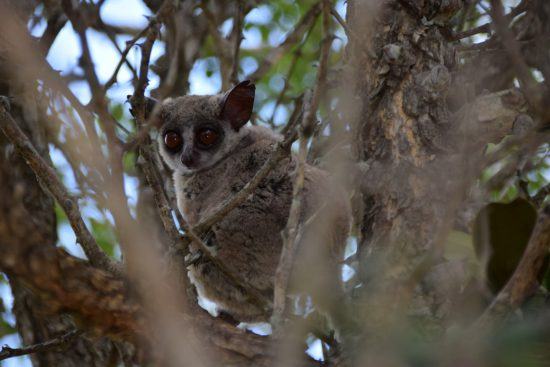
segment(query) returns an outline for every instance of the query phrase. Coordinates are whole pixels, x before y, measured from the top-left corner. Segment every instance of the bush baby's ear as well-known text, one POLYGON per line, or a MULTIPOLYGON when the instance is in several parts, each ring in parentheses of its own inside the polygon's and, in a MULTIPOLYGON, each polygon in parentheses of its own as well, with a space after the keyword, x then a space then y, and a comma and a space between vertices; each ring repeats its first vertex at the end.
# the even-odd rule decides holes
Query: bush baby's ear
POLYGON ((221 119, 229 122, 234 130, 238 131, 250 119, 253 108, 255 93, 255 85, 248 80, 246 80, 238 84, 225 94, 222 103, 222 109, 220 117, 221 119))

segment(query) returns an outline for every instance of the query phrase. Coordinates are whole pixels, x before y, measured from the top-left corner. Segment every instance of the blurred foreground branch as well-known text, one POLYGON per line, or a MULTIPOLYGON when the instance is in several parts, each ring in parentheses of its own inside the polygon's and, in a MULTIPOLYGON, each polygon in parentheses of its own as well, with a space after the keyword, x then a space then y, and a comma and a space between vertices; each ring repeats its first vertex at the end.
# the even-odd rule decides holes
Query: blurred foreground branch
POLYGON ((15 146, 26 161, 35 174, 37 178, 50 192, 65 212, 76 235, 78 241, 81 245, 88 258, 93 265, 116 274, 120 274, 121 270, 119 265, 111 260, 103 251, 99 246, 87 228, 81 216, 77 201, 74 197, 71 196, 63 184, 59 179, 53 168, 46 163, 34 148, 30 141, 7 111, 5 103, 0 103, 0 128, 15 146))

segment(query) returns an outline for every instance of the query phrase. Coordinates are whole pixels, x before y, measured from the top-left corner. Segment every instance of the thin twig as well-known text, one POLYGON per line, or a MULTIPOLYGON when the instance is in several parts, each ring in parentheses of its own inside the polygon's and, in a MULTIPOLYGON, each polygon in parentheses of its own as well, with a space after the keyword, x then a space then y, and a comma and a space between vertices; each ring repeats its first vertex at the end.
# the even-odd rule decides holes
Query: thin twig
MULTIPOLYGON (((213 225, 221 220, 230 212, 243 202, 248 199, 253 192, 260 183, 271 171, 279 161, 290 155, 291 146, 297 137, 296 126, 301 118, 301 113, 293 113, 292 117, 287 125, 285 137, 283 140, 276 144, 268 159, 249 182, 237 193, 212 214, 190 229, 184 221, 180 223, 185 232, 185 235, 179 245, 185 247, 192 241, 198 245, 205 257, 212 261, 214 265, 230 278, 234 284, 239 285, 248 295, 252 296, 252 300, 265 309, 271 310, 272 306, 272 302, 263 295, 252 288, 244 286, 241 281, 230 272, 218 259, 211 255, 207 247, 199 237, 205 234, 213 225)), ((301 108, 301 104, 297 104, 297 108, 301 108)))
MULTIPOLYGON (((473 36, 480 33, 487 33, 491 31, 492 23, 487 23, 480 26, 464 31, 455 34, 451 37, 453 41, 457 41, 465 38, 473 36)), ((505 16, 510 21, 518 15, 526 11, 530 0, 523 0, 522 2, 511 10, 510 13, 505 16)))
POLYGON ((302 195, 304 187, 305 169, 307 154, 307 145, 309 138, 301 132, 300 136, 298 156, 298 162, 296 170, 296 175, 293 187, 293 194, 289 216, 285 231, 283 233, 283 245, 278 266, 275 274, 274 291, 274 304, 272 320, 275 330, 276 335, 283 323, 283 318, 286 312, 286 294, 296 249, 296 241, 300 226, 299 222, 302 204, 302 195))
POLYGON ((353 39, 357 41, 361 39, 348 27, 348 26, 346 22, 340 15, 333 7, 331 7, 330 12, 342 27, 345 33, 349 40, 353 39))
POLYGON ((276 100, 270 119, 269 118, 268 123, 273 129, 275 126, 274 121, 275 115, 279 106, 282 102, 290 85, 290 80, 294 72, 297 62, 301 55, 300 47, 293 53, 293 57, 286 76, 284 80, 284 85, 279 94, 276 100))
POLYGON ((220 57, 225 60, 229 59, 231 56, 231 47, 227 39, 222 36, 218 30, 218 22, 215 16, 208 7, 207 1, 202 0, 199 5, 206 19, 209 30, 209 34, 213 37, 214 43, 216 44, 217 50, 220 54, 220 57))
POLYGON ((330 17, 324 14, 329 12, 329 10, 324 11, 323 22, 324 35, 321 46, 321 52, 315 87, 311 99, 309 108, 305 110, 303 125, 302 123, 303 129, 311 129, 313 134, 313 130, 315 122, 315 118, 322 94, 325 90, 327 72, 328 70, 328 60, 330 49, 333 39, 332 35, 329 34, 329 25, 330 17))
POLYGON ((243 22, 244 14, 244 0, 239 0, 235 6, 236 7, 236 11, 234 19, 233 34, 234 42, 233 55, 233 59, 231 72, 229 80, 234 84, 238 84, 239 56, 240 45, 243 38, 242 33, 243 22))
POLYGON ((70 20, 73 27, 79 37, 82 51, 81 56, 80 63, 85 75, 93 96, 96 97, 98 93, 101 89, 101 85, 98 78, 93 62, 86 34, 86 23, 83 14, 77 9, 73 7, 73 2, 70 0, 62 0, 62 7, 70 20))
POLYGON ((3 104, 0 104, 0 128, 11 142, 12 142, 40 181, 50 192, 64 211, 74 231, 76 236, 91 264, 95 266, 116 274, 121 274, 121 270, 120 265, 109 258, 101 249, 87 228, 81 216, 77 200, 71 196, 63 184, 59 179, 55 171, 39 154, 35 149, 31 142, 12 117, 3 104))
MULTIPOLYGON (((105 33, 120 55, 122 56, 123 52, 123 51, 118 44, 116 37, 116 34, 109 28, 105 27, 104 30, 105 33)), ((128 61, 126 57, 124 57, 124 62, 132 74, 133 76, 133 80, 136 81, 138 77, 137 71, 135 69, 132 64, 128 61)), ((102 24, 104 24, 100 17, 98 22, 102 24)), ((106 87, 105 90, 107 90, 106 87)))
POLYGON ((291 32, 287 36, 281 44, 271 50, 263 59, 263 61, 255 72, 246 78, 255 81, 259 80, 265 75, 272 65, 276 64, 288 51, 291 47, 299 41, 308 28, 313 26, 317 17, 321 11, 321 4, 322 0, 319 0, 307 11, 299 22, 291 32))
MULTIPOLYGON (((135 137, 124 145, 124 151, 130 150, 138 146, 145 141, 152 126, 152 120, 156 114, 160 107, 157 105, 149 117, 147 118, 145 113, 146 103, 144 96, 145 90, 148 84, 148 74, 151 51, 154 43, 159 34, 158 24, 155 23, 154 26, 150 27, 147 33, 147 37, 142 46, 142 56, 139 73, 139 78, 136 84, 133 95, 129 96, 128 99, 131 104, 133 109, 138 131, 135 137)), ((166 4, 167 0, 163 3, 166 4)))
POLYGON ((147 27, 146 27, 137 35, 126 43, 126 47, 121 53, 121 57, 113 73, 109 79, 105 84, 103 88, 105 92, 117 81, 118 74, 122 66, 126 61, 128 54, 132 48, 140 38, 142 38, 153 24, 154 23, 150 22, 147 27))
MULTIPOLYGON (((131 106, 137 110, 141 109, 140 105, 146 102, 143 97, 146 86, 148 83, 147 74, 149 67, 149 62, 152 45, 152 41, 150 37, 152 38, 151 27, 157 28, 156 37, 158 36, 158 21, 164 19, 172 14, 173 2, 169 0, 165 0, 159 9, 156 16, 151 19, 149 27, 149 35, 142 46, 142 57, 138 82, 136 84, 134 95, 127 96, 131 106), (147 51, 144 55, 143 48, 147 51), (142 58, 146 56, 146 59, 142 58), (139 87, 139 93, 137 93, 139 87)), ((138 124, 138 130, 131 140, 128 140, 123 147, 123 151, 130 151, 138 147, 147 140, 150 131, 160 109, 161 104, 157 103, 147 118, 144 116, 142 121, 136 117, 138 124)), ((159 100, 162 101, 171 92, 176 81, 177 72, 177 68, 179 64, 179 49, 181 41, 180 31, 176 29, 176 47, 169 66, 168 72, 163 84, 159 89, 160 93, 159 100)))
POLYGON ((43 352, 50 351, 58 351, 65 348, 69 347, 72 342, 79 336, 83 334, 83 330, 72 330, 59 337, 43 342, 20 348, 12 348, 4 345, 0 351, 0 361, 3 360, 14 357, 43 352))
POLYGON ((302 211, 302 203, 305 175, 305 169, 307 158, 308 142, 314 131, 313 126, 321 95, 324 90, 329 53, 332 40, 329 34, 330 28, 330 4, 329 0, 323 0, 323 32, 324 38, 321 47, 321 57, 316 81, 310 102, 305 110, 300 133, 299 149, 295 180, 293 187, 293 195, 287 224, 283 234, 283 245, 278 266, 275 273, 274 290, 274 305, 272 319, 276 335, 280 333, 287 307, 286 296, 291 271, 295 255, 302 211))
MULTIPOLYGON (((276 144, 273 151, 268 159, 255 175, 242 189, 211 215, 201 221, 191 229, 196 233, 203 233, 206 231, 213 225, 225 217, 228 213, 234 209, 250 196, 261 181, 268 175, 278 162, 290 153, 290 148, 297 136, 296 132, 292 126, 288 131, 287 135, 284 140, 276 144)), ((293 126, 297 121, 289 123, 293 126)))
POLYGON ((65 25, 67 21, 65 14, 61 11, 56 11, 49 17, 47 23, 47 27, 43 34, 40 38, 39 42, 39 46, 42 51, 46 56, 58 35, 61 30, 65 25))
POLYGON ((547 184, 547 185, 541 188, 532 199, 536 204, 540 206, 548 196, 549 194, 550 196, 550 184, 547 184))
POLYGON ((179 70, 180 58, 182 57, 180 48, 181 48, 183 42, 182 37, 183 37, 181 27, 175 27, 174 32, 175 33, 173 43, 174 47, 169 50, 168 56, 170 60, 168 70, 164 79, 161 84, 157 90, 159 98, 161 101, 169 95, 175 93, 174 87, 178 79, 178 75, 180 74, 181 70, 179 70))
MULTIPOLYGON (((155 199, 163 225, 172 240, 173 246, 184 251, 185 255, 188 251, 188 243, 179 234, 171 216, 171 207, 159 181, 159 177, 154 165, 154 157, 153 153, 148 145, 142 145, 140 151, 145 161, 144 170, 147 179, 154 192, 155 199)), ((146 123, 145 116, 144 92, 147 85, 150 54, 152 46, 158 33, 157 28, 151 28, 145 41, 142 47, 142 61, 140 67, 140 75, 133 95, 131 98, 132 105, 135 111, 136 122, 139 128, 143 129, 146 123)), ((253 289, 248 289, 239 278, 230 272, 225 265, 216 258, 210 255, 208 248, 196 233, 194 229, 190 229, 186 222, 179 223, 186 232, 186 237, 200 248, 204 256, 208 259, 236 285, 243 289, 243 291, 251 296, 249 300, 262 307, 269 308, 269 300, 259 292, 253 289)), ((210 226, 204 228, 208 230, 210 226)))
POLYGON ((550 119, 550 115, 545 107, 542 103, 543 94, 540 89, 522 55, 520 46, 509 26, 509 21, 505 16, 501 0, 491 0, 491 15, 497 32, 515 70, 526 99, 533 110, 544 120, 550 119))
POLYGON ((139 71, 139 78, 135 88, 134 94, 132 98, 134 99, 133 103, 137 103, 136 99, 137 100, 141 99, 143 104, 144 93, 147 86, 149 82, 148 77, 148 72, 150 60, 151 53, 153 45, 157 38, 159 34, 158 26, 155 22, 154 26, 150 27, 147 33, 147 36, 142 46, 142 58, 139 71))
POLYGON ((180 240, 181 236, 176 226, 172 217, 172 211, 173 209, 169 202, 165 192, 160 178, 160 174, 156 168, 154 161, 154 153, 152 147, 148 144, 143 144, 140 148, 140 153, 144 160, 143 169, 145 176, 150 187, 152 188, 155 200, 161 221, 165 230, 169 236, 173 244, 177 244, 180 240))
MULTIPOLYGON (((207 0, 202 0, 199 4, 207 23, 209 33, 212 37, 220 63, 220 72, 222 76, 222 89, 227 89, 233 80, 233 67, 235 67, 235 58, 238 58, 238 52, 239 46, 237 46, 236 51, 229 39, 222 36, 218 29, 220 22, 216 17, 216 15, 209 9, 207 0)), ((235 5, 237 13, 244 12, 244 1, 237 1, 235 5)), ((232 35, 237 36, 235 33, 241 25, 236 23, 243 23, 235 18, 232 35)), ((240 45, 241 36, 241 32, 239 28, 238 32, 239 32, 236 42, 240 45)), ((235 76, 235 83, 239 81, 235 76)), ((237 69, 238 67, 238 59, 237 61, 237 69)))
MULTIPOLYGON (((293 53, 293 57, 286 76, 284 81, 284 85, 277 99, 271 116, 267 123, 273 128, 275 127, 274 120, 275 114, 280 104, 281 104, 290 85, 290 80, 295 70, 298 61, 302 54, 301 50, 303 45, 306 43, 312 33, 313 27, 310 27, 305 36, 303 41, 300 46, 295 49, 293 53)), ((296 102, 295 106, 295 112, 299 111, 302 112, 302 107, 300 104, 300 108, 296 108, 298 105, 296 102)), ((299 101, 301 105, 302 99, 300 96, 299 101)))

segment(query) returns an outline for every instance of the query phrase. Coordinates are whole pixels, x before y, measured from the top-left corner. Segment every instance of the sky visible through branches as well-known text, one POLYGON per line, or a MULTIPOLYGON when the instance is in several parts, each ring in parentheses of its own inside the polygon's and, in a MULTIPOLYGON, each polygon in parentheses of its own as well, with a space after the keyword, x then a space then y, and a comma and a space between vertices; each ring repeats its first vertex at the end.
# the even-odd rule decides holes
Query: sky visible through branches
MULTIPOLYGON (((91 95, 86 82, 77 79, 83 73, 78 65, 78 58, 81 54, 80 44, 77 36, 68 22, 57 37, 55 42, 51 48, 47 59, 53 69, 60 71, 62 75, 76 78, 69 86, 84 105, 89 102, 91 95)), ((102 9, 101 17, 105 21, 113 25, 138 29, 144 28, 148 22, 147 17, 152 15, 149 9, 139 0, 107 0, 102 9)), ((110 77, 120 58, 120 54, 104 34, 93 30, 88 30, 87 34, 96 71, 101 83, 105 83, 110 77)), ((222 84, 220 78, 219 63, 214 57, 204 57, 196 61, 189 75, 189 89, 191 94, 211 94, 219 92, 222 84)), ((267 45, 263 44, 262 35, 256 27, 244 28, 241 50, 254 49, 264 47, 273 47, 279 44, 286 34, 294 25, 295 19, 288 19, 288 24, 276 25, 269 33, 267 45)), ((107 96, 115 105, 122 106, 123 120, 129 120, 128 104, 124 104, 126 96, 133 93, 131 70, 124 64, 119 74, 118 83, 108 90, 107 96)), ((260 90, 256 96, 261 105, 257 113, 265 122, 274 116, 274 124, 279 125, 286 123, 289 112, 284 106, 279 106, 274 114, 275 101, 261 103, 268 97, 260 90)), ((62 172, 64 182, 68 189, 74 192, 77 186, 69 166, 62 153, 51 147, 50 152, 54 165, 62 172)), ((59 243, 75 256, 84 257, 81 248, 75 244, 75 236, 69 224, 65 222, 58 226, 59 243)), ((270 24, 272 16, 269 6, 260 4, 247 14, 244 20, 245 24, 270 24)), ((105 213, 97 209, 93 202, 81 201, 81 210, 89 226, 92 220, 114 222, 109 213, 105 213)), ((131 208, 136 207, 138 178, 125 175, 125 190, 131 208)), ((250 75, 259 65, 254 58, 243 55, 240 64, 244 75, 250 75)), ((11 308, 13 301, 8 284, 0 281, 0 295, 7 310, 11 308)), ((1 366, 9 367, 18 366, 31 366, 28 357, 19 357, 0 362, 1 366)), ((0 345, 9 344, 12 348, 20 345, 19 335, 15 333, 0 338, 0 345)), ((336 29, 337 38, 331 46, 337 51, 346 44, 346 37, 342 29, 336 29)), ((134 46, 127 58, 135 68, 139 67, 140 57, 140 50, 134 46)), ((28 25, 34 36, 40 36, 47 25, 41 17, 41 22, 28 25)), ((152 50, 151 60, 155 60, 164 54, 164 44, 156 41, 152 50)), ((284 74, 270 79, 270 85, 275 91, 283 88, 284 74)), ((148 90, 158 87, 159 77, 151 72, 148 90)), ((232 30, 232 19, 228 19, 221 27, 221 31, 226 35, 232 30)), ((345 15, 345 1, 339 0, 336 4, 336 9, 343 18, 345 15)), ((120 47, 124 48, 125 42, 132 37, 119 35, 116 39, 120 47)), ((320 353, 320 343, 310 347, 310 354, 315 355, 320 353)), ((507 9, 518 4, 519 0, 503 1, 507 9)), ((482 16, 479 20, 480 25, 490 20, 488 16, 482 16)), ((480 42, 484 40, 484 36, 476 35, 473 42, 480 42)), ((15 319, 8 313, 6 320, 13 324, 15 319)), ((550 181, 550 171, 542 173, 550 181)))
MULTIPOLYGON (((47 60, 54 70, 60 71, 63 76, 74 76, 83 74, 78 64, 81 49, 78 37, 68 22, 58 35, 48 54, 47 60)), ((104 21, 116 26, 144 29, 148 22, 147 17, 153 14, 141 0, 109 0, 101 7, 101 16, 104 21)), ((121 56, 108 38, 102 33, 89 29, 87 35, 94 64, 100 82, 105 83, 110 77, 121 56)), ((189 90, 191 94, 214 94, 220 92, 221 84, 218 61, 213 57, 197 59, 189 75, 189 90)), ((289 20, 286 28, 276 27, 270 31, 267 45, 262 45, 262 35, 256 27, 243 30, 242 50, 276 46, 284 39, 286 32, 293 28, 295 20, 289 20)), ((122 104, 125 118, 129 119, 128 105, 124 104, 126 96, 133 93, 132 76, 127 65, 123 65, 119 73, 118 82, 108 90, 107 96, 114 104, 122 104)), ((77 186, 69 165, 60 151, 50 145, 50 154, 55 167, 62 172, 64 185, 73 193, 77 186)), ((85 258, 83 251, 76 243, 76 238, 69 224, 65 222, 58 225, 59 245, 65 247, 72 255, 85 258)), ((91 202, 81 200, 80 204, 82 213, 88 226, 92 220, 113 222, 111 215, 101 211, 91 202)), ((271 11, 267 5, 261 5, 256 7, 245 16, 245 23, 268 25, 272 19, 271 11)), ((86 82, 75 80, 69 84, 70 88, 84 105, 90 101, 91 94, 86 82)), ((125 175, 125 191, 131 208, 136 207, 138 178, 125 175)), ((1 367, 31 366, 30 359, 26 356, 0 361, 1 367)), ((12 308, 13 300, 8 284, 0 281, 0 296, 8 310, 12 308)), ((253 57, 241 57, 241 67, 244 74, 249 76, 259 65, 253 57)), ((0 337, 0 345, 20 346, 21 342, 18 333, 0 337)), ((269 120, 273 113, 275 100, 263 105, 257 113, 265 120, 269 120)), ((288 117, 288 111, 280 105, 274 116, 274 124, 279 125, 284 124, 288 117)), ((134 46, 127 58, 135 69, 140 66, 140 49, 134 46)), ((46 22, 42 17, 39 23, 29 25, 32 35, 38 37, 43 33, 46 27, 46 22)), ((152 49, 151 60, 155 60, 164 53, 164 42, 155 42, 152 49)), ((332 48, 341 49, 347 40, 344 32, 339 28, 336 35, 340 38, 334 42, 332 48)), ((159 86, 159 78, 155 73, 150 73, 148 91, 159 86)), ((221 31, 226 36, 232 29, 232 18, 222 24, 221 31)), ((121 49, 125 47, 125 42, 131 39, 131 36, 119 35, 115 37, 121 49)), ((345 16, 345 2, 339 0, 335 7, 341 16, 345 16)), ((321 354, 321 346, 318 342, 311 346, 309 353, 314 354, 321 354)), ((275 82, 274 89, 283 89, 282 74, 275 82)), ((13 325, 16 321, 12 315, 7 312, 5 319, 13 325)), ((262 100, 261 90, 257 95, 257 100, 262 100)))

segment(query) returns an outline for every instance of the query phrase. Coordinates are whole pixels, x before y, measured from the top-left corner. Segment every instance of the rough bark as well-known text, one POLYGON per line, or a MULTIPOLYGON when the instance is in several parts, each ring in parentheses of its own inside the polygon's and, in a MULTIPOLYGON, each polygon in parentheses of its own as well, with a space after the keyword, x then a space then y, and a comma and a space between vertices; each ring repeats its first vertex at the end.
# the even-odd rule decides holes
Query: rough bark
MULTIPOLYGON (((45 192, 22 157, 17 154, 2 134, 0 141, 0 242, 2 257, 6 258, 8 254, 3 248, 16 244, 19 251, 34 248, 40 248, 54 250, 57 240, 57 233, 54 203, 50 195, 45 192)), ((74 321, 67 315, 62 313, 52 313, 50 306, 29 290, 19 278, 7 274, 14 297, 13 311, 16 319, 16 327, 25 345, 36 344, 59 336, 74 328, 74 321)), ((0 58, 0 95, 11 97, 11 113, 32 142, 42 157, 49 161, 48 144, 45 135, 45 127, 35 93, 36 85, 25 84, 16 78, 16 74, 5 59, 0 58)), ((106 366, 119 360, 119 352, 107 338, 101 338, 92 341, 85 337, 78 337, 70 347, 63 351, 51 351, 35 354, 30 357, 34 366, 106 366)), ((14 2, 20 7, 19 14, 23 17, 29 16, 34 5, 29 2, 14 2)))
MULTIPOLYGON (((27 249, 39 248, 55 250, 57 232, 53 200, 42 188, 34 175, 25 162, 2 135, 0 139, 0 191, 2 195, 0 202, 0 246, 4 260, 8 256, 8 252, 4 251, 4 247, 16 244, 19 251, 27 249)), ((45 304, 41 299, 27 289, 22 281, 16 277, 8 275, 14 298, 14 312, 18 331, 25 345, 34 344, 48 340, 63 334, 74 327, 74 323, 69 316, 62 313, 52 313, 50 305, 45 304)), ((79 337, 67 350, 60 352, 46 352, 34 354, 31 358, 34 366, 106 366, 119 360, 119 353, 112 342, 105 338, 92 341, 84 337, 79 337)), ((8 95, 14 97, 11 111, 43 157, 49 157, 48 148, 33 93, 21 87, 19 95, 11 92, 16 89, 4 83, 0 89, 0 95, 8 95)), ((9 78, 0 78, 5 82, 9 78)))
MULTIPOLYGON (((526 115, 529 105, 517 90, 510 89, 514 71, 508 72, 511 66, 494 63, 495 68, 482 69, 480 74, 496 80, 497 68, 501 73, 499 83, 489 84, 492 93, 482 93, 476 87, 479 80, 476 74, 469 75, 473 89, 464 91, 459 86, 465 86, 464 69, 460 69, 455 49, 445 25, 447 20, 462 7, 463 1, 394 1, 350 2, 347 13, 352 36, 348 48, 350 60, 346 85, 353 85, 350 110, 355 132, 355 154, 360 172, 358 184, 362 197, 355 209, 359 235, 359 277, 362 312, 368 330, 387 330, 402 327, 406 323, 400 318, 419 306, 429 310, 420 286, 437 264, 444 264, 443 251, 447 237, 484 167, 484 148, 488 142, 496 143, 509 134, 521 135, 535 127, 533 120, 526 115)), ((369 339, 370 351, 376 348, 379 336, 369 339)), ((395 342, 385 342, 384 347, 394 348, 395 342)), ((435 314, 427 316, 436 319, 435 314)))
POLYGON ((361 220, 362 248, 398 248, 401 256, 418 256, 434 246, 435 239, 449 204, 449 195, 455 189, 453 181, 459 170, 453 167, 452 154, 456 152, 456 141, 452 135, 454 126, 445 100, 451 83, 451 72, 455 66, 454 50, 446 40, 441 27, 437 26, 437 20, 444 20, 460 8, 462 1, 440 2, 387 1, 382 3, 374 2, 355 2, 348 9, 349 23, 355 34, 363 36, 349 44, 355 72, 356 92, 362 105, 357 111, 355 130, 360 137, 356 143, 356 156, 375 179, 370 186, 363 185, 363 211, 361 220))
MULTIPOLYGON (((457 99, 449 99, 449 90, 462 79, 455 76, 456 56, 442 24, 463 5, 461 0, 427 0, 349 1, 348 7, 349 32, 347 89, 350 94, 348 112, 354 122, 354 149, 359 168, 360 203, 356 207, 362 262, 361 280, 368 280, 376 253, 389 253, 398 275, 415 276, 423 255, 432 253, 437 257, 446 234, 474 175, 471 166, 463 164, 464 158, 479 154, 484 143, 499 140, 524 121, 525 101, 512 90, 500 91, 511 87, 513 75, 507 62, 491 58, 486 73, 471 93, 476 95, 484 84, 492 92, 472 102, 468 93, 457 99)), ((36 366, 115 365, 120 361, 119 349, 106 337, 146 344, 152 339, 142 303, 125 280, 98 269, 56 248, 56 226, 52 200, 22 159, 0 133, 0 268, 8 274, 15 297, 14 313, 25 344, 33 344, 58 336, 76 325, 101 338, 92 340, 81 337, 66 352, 38 354, 32 357, 36 366)), ((173 321, 176 325, 191 325, 205 350, 217 356, 219 365, 268 366, 276 360, 271 339, 250 334, 219 319, 212 318, 193 304, 173 321)), ((159 60, 156 70, 163 80, 156 94, 168 96, 182 94, 187 88, 188 73, 206 36, 205 18, 184 25, 180 20, 191 18, 194 9, 185 1, 175 17, 167 22, 167 56, 159 60)), ((0 80, 9 82, 0 86, 0 94, 14 96, 12 114, 44 158, 48 156, 48 148, 33 91, 36 85, 22 86, 7 77, 14 74, 2 62, 0 52, 0 80)), ((162 228, 151 192, 143 186, 138 206, 138 219, 150 233, 162 228)), ((221 23, 233 10, 223 2, 210 2, 208 6, 222 7, 213 23, 221 23)), ((179 277, 186 277, 183 259, 179 258, 179 277)), ((388 287, 384 290, 400 298, 400 288, 388 287)), ((164 1, 145 1, 155 11, 164 1)), ((541 9, 548 6, 541 0, 532 2, 541 9)), ((378 293, 369 293, 370 298, 386 299, 378 293)), ((158 242, 168 242, 161 229, 158 242)), ((532 23, 547 30, 537 17, 532 23)), ((320 365, 310 360, 303 360, 303 365, 320 365)), ((317 3, 309 17, 314 21, 317 3)), ((272 51, 281 56, 285 48, 272 51)), ((265 69, 273 61, 267 58, 265 69)), ((533 42, 542 45, 543 38, 533 42)), ((227 72, 228 62, 221 66, 227 72)), ((538 263, 538 255, 531 261, 538 263)))

